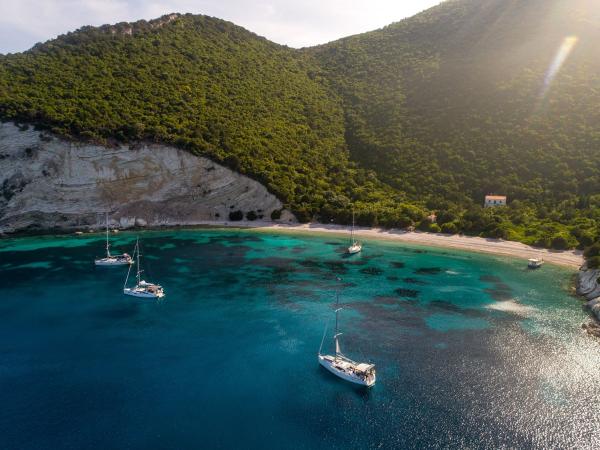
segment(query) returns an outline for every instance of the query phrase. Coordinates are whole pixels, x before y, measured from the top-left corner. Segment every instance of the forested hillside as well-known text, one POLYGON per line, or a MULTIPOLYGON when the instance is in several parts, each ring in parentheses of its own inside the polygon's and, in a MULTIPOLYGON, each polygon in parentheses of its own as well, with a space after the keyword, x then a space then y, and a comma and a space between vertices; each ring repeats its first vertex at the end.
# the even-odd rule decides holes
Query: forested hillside
MULTIPOLYGON (((328 204, 347 206, 349 197, 372 203, 384 198, 395 209, 402 195, 384 186, 371 174, 350 163, 344 139, 343 111, 338 96, 326 87, 312 58, 278 45, 225 21, 204 16, 170 15, 151 22, 126 23, 98 28, 86 27, 35 47, 26 53, 5 56, 0 59, 0 115, 4 118, 36 124, 60 134, 80 139, 129 141, 148 140, 169 143, 212 158, 261 181, 284 202, 290 205, 301 220, 309 220, 328 204)), ((418 220, 421 211, 412 215, 418 220)))
POLYGON ((600 40, 600 6, 590 1, 540 0, 450 0, 417 16, 373 32, 355 36, 307 51, 318 59, 344 101, 346 134, 352 158, 377 172, 381 180, 417 199, 425 200, 430 208, 441 211, 439 224, 445 231, 464 231, 514 239, 546 246, 588 245, 598 237, 600 174, 600 62, 595 47, 600 40), (480 206, 486 193, 508 194, 511 207, 482 214, 480 206), (562 47, 564 63, 550 84, 550 67, 562 47))
POLYGON ((135 141, 152 140, 170 143, 224 163, 264 183, 303 219, 347 222, 352 205, 357 209, 359 223, 392 226, 414 225, 434 231, 461 232, 513 239, 546 247, 565 248, 590 246, 600 236, 600 59, 595 48, 600 39, 600 5, 591 0, 449 0, 434 8, 385 28, 313 48, 295 50, 272 43, 230 23, 203 16, 167 16, 155 21, 82 29, 37 46, 26 53, 0 56, 0 117, 43 126, 76 139, 135 141), (508 194, 509 207, 491 210, 481 208, 485 193, 508 194), (439 224, 431 225, 424 217, 436 210, 439 224))

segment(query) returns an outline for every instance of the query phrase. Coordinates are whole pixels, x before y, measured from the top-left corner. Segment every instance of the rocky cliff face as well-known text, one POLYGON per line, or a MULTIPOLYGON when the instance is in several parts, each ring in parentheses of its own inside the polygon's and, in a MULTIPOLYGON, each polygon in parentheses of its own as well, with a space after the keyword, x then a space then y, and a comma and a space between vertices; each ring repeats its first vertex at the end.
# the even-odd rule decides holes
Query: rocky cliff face
MULTIPOLYGON (((271 221, 271 212, 282 209, 282 203, 257 182, 206 159, 165 145, 140 144, 133 147, 122 145, 114 148, 68 142, 57 137, 36 131, 31 128, 23 129, 12 123, 0 124, 0 233, 21 231, 103 226, 107 211, 113 226, 128 227, 134 226, 191 225, 208 221, 227 221, 231 212, 241 211, 248 216, 271 221)), ((289 211, 283 211, 280 221, 292 222, 296 219, 289 211)))
POLYGON ((600 337, 600 270, 582 270, 579 272, 577 284, 577 294, 583 296, 588 300, 586 305, 590 310, 597 320, 596 321, 582 326, 591 334, 600 337))
POLYGON ((585 297, 586 299, 591 300, 600 297, 600 286, 597 281, 600 279, 600 270, 594 269, 590 269, 586 270, 580 270, 578 277, 577 290, 577 294, 585 297))

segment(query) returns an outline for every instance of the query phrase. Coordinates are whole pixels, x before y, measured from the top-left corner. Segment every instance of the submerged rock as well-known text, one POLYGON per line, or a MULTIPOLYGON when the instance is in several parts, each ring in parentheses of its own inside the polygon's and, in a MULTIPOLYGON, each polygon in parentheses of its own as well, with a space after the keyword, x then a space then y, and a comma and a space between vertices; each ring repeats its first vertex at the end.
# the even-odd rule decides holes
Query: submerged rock
POLYGON ((375 267, 368 267, 360 270, 360 273, 368 275, 379 275, 383 274, 383 270, 379 268, 375 267))
POLYGON ((419 294, 419 291, 415 290, 407 289, 403 288, 399 288, 395 290, 396 294, 402 297, 411 298, 417 298, 419 294))
POLYGON ((595 321, 591 321, 588 323, 584 323, 582 326, 583 329, 587 331, 590 335, 600 338, 600 323, 595 321))

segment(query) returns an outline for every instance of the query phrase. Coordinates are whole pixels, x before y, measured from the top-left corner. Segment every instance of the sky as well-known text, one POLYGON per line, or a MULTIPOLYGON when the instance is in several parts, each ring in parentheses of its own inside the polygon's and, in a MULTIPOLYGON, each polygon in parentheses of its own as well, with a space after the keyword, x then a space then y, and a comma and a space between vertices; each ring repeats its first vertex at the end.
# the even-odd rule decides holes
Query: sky
POLYGON ((99 25, 144 19, 149 20, 171 12, 204 14, 229 20, 275 42, 297 48, 324 43, 346 36, 376 29, 410 16, 430 7, 439 4, 440 0, 217 0, 0 0, 0 53, 12 53, 27 50, 38 42, 42 42, 86 25, 99 25))

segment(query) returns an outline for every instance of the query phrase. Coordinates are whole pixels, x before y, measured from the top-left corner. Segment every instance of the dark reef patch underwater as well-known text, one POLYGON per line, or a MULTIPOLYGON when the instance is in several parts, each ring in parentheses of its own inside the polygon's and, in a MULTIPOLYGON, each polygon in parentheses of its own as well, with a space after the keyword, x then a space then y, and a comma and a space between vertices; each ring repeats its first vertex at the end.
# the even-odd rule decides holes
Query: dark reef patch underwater
MULTIPOLYGON (((362 254, 349 257, 337 252, 348 239, 340 237, 216 229, 140 232, 146 279, 162 283, 168 296, 159 302, 126 298, 121 292, 125 276, 123 268, 94 268, 92 259, 103 252, 102 235, 32 237, 0 240, 0 386, 4 406, 0 411, 0 449, 133 448, 329 449, 336 448, 597 448, 600 444, 600 379, 600 345, 579 329, 586 315, 569 293, 570 271, 548 265, 538 271, 523 270, 524 261, 366 240, 362 254), (318 366, 316 356, 326 324, 329 332, 324 346, 330 351, 335 292, 339 287, 344 308, 341 319, 343 350, 351 357, 375 362, 378 370, 378 383, 369 391, 338 380, 318 366)), ((113 249, 131 252, 136 236, 132 232, 111 236, 113 249)))

